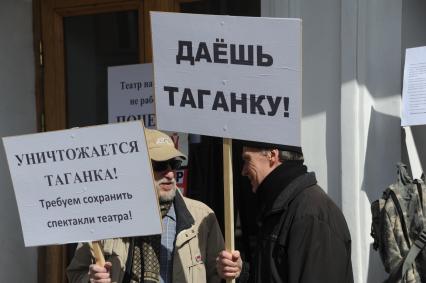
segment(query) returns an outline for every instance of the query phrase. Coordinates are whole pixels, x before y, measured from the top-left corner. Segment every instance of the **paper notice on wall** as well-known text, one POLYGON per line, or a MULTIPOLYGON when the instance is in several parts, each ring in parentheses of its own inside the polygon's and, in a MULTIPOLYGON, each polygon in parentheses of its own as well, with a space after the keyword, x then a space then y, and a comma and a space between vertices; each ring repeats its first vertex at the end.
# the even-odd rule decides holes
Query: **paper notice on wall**
POLYGON ((426 46, 422 47, 406 49, 403 85, 403 101, 401 125, 405 126, 422 125, 426 124, 426 46))

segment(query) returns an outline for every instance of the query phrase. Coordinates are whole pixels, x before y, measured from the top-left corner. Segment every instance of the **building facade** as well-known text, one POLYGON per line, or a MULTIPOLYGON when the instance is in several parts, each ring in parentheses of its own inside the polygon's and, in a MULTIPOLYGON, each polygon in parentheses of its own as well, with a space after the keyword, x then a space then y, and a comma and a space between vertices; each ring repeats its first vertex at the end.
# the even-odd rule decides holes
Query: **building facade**
MULTIPOLYGON (((317 173, 319 183, 343 210, 353 239, 352 258, 355 282, 380 283, 386 276, 378 255, 372 248, 370 203, 379 197, 384 189, 396 179, 396 161, 409 162, 404 132, 400 125, 400 115, 404 54, 406 48, 426 45, 426 3, 421 0, 329 0, 317 1, 283 0, 241 1, 177 1, 53 0, 6 0, 0 2, 0 83, 1 87, 0 114, 0 137, 32 133, 42 129, 55 130, 75 125, 103 123, 105 115, 105 100, 98 94, 105 91, 105 78, 96 75, 107 66, 150 61, 148 10, 162 10, 192 12, 227 13, 238 15, 259 15, 267 17, 294 17, 303 19, 303 97, 302 144, 308 168, 317 173), (76 109, 87 117, 82 122, 76 109), (109 26, 111 18, 115 22, 109 26)), ((24 248, 18 212, 3 147, 0 148, 0 208, 3 219, 0 223, 0 242, 4 252, 0 256, 0 282, 59 282, 65 278, 58 259, 67 261, 62 247, 36 248, 24 248)), ((426 161, 426 151, 423 147, 426 136, 423 126, 412 127, 415 148, 422 166, 426 161)))

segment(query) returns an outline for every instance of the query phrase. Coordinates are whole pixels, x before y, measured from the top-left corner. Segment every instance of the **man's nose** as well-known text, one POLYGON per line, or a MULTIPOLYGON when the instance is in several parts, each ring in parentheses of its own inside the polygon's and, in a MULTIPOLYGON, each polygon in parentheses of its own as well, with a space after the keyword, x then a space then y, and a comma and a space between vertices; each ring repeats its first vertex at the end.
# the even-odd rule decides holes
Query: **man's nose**
POLYGON ((174 178, 174 173, 175 175, 174 169, 173 171, 169 165, 167 169, 167 170, 164 171, 163 175, 165 178, 172 179, 174 178))

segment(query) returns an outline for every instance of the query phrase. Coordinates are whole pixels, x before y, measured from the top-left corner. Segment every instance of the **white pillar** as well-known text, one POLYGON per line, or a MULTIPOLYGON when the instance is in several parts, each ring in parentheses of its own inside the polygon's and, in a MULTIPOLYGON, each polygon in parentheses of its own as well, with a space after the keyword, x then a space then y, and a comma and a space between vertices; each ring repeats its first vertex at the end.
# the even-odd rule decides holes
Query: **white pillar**
POLYGON ((346 217, 353 241, 352 250, 352 261, 356 283, 374 283, 383 281, 385 274, 377 252, 372 250, 370 232, 371 220, 370 203, 379 197, 386 186, 395 181, 395 163, 401 159, 401 132, 399 116, 401 85, 401 50, 402 0, 380 0, 376 1, 362 0, 328 0, 318 1, 296 0, 262 0, 262 16, 299 17, 303 18, 303 102, 302 143, 308 167, 317 173, 319 182, 342 209, 346 217))

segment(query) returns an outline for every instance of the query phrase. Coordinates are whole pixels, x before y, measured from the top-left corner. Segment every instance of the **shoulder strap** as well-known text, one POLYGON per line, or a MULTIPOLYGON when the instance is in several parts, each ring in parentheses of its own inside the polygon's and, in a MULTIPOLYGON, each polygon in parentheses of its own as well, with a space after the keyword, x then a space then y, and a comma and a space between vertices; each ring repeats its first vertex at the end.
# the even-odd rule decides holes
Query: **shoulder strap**
POLYGON ((404 236, 405 239, 408 247, 410 248, 411 246, 407 229, 404 216, 398 199, 394 191, 393 190, 389 190, 390 195, 393 201, 398 213, 400 220, 404 236))
MULTIPOLYGON (((418 255, 426 245, 426 228, 425 226, 414 242, 404 260, 402 270, 402 276, 405 276, 406 273, 415 261, 415 260, 418 255)), ((421 205, 423 212, 423 216, 424 214, 423 199, 423 189, 422 182, 417 180, 413 181, 416 185, 421 205)))
POLYGON ((419 197, 423 212, 423 216, 424 215, 423 198, 423 187, 421 181, 415 180, 414 182, 416 185, 419 197))
POLYGON ((399 262, 398 266, 391 272, 389 276, 385 281, 384 283, 400 283, 401 279, 405 278, 407 272, 414 262, 418 254, 419 254, 426 244, 426 229, 424 229, 419 235, 418 239, 416 240, 410 249, 409 252, 405 258, 399 262))
POLYGON ((414 262, 416 258, 426 244, 426 228, 424 228, 410 249, 409 252, 404 260, 402 271, 402 276, 405 276, 406 273, 411 266, 414 262))

